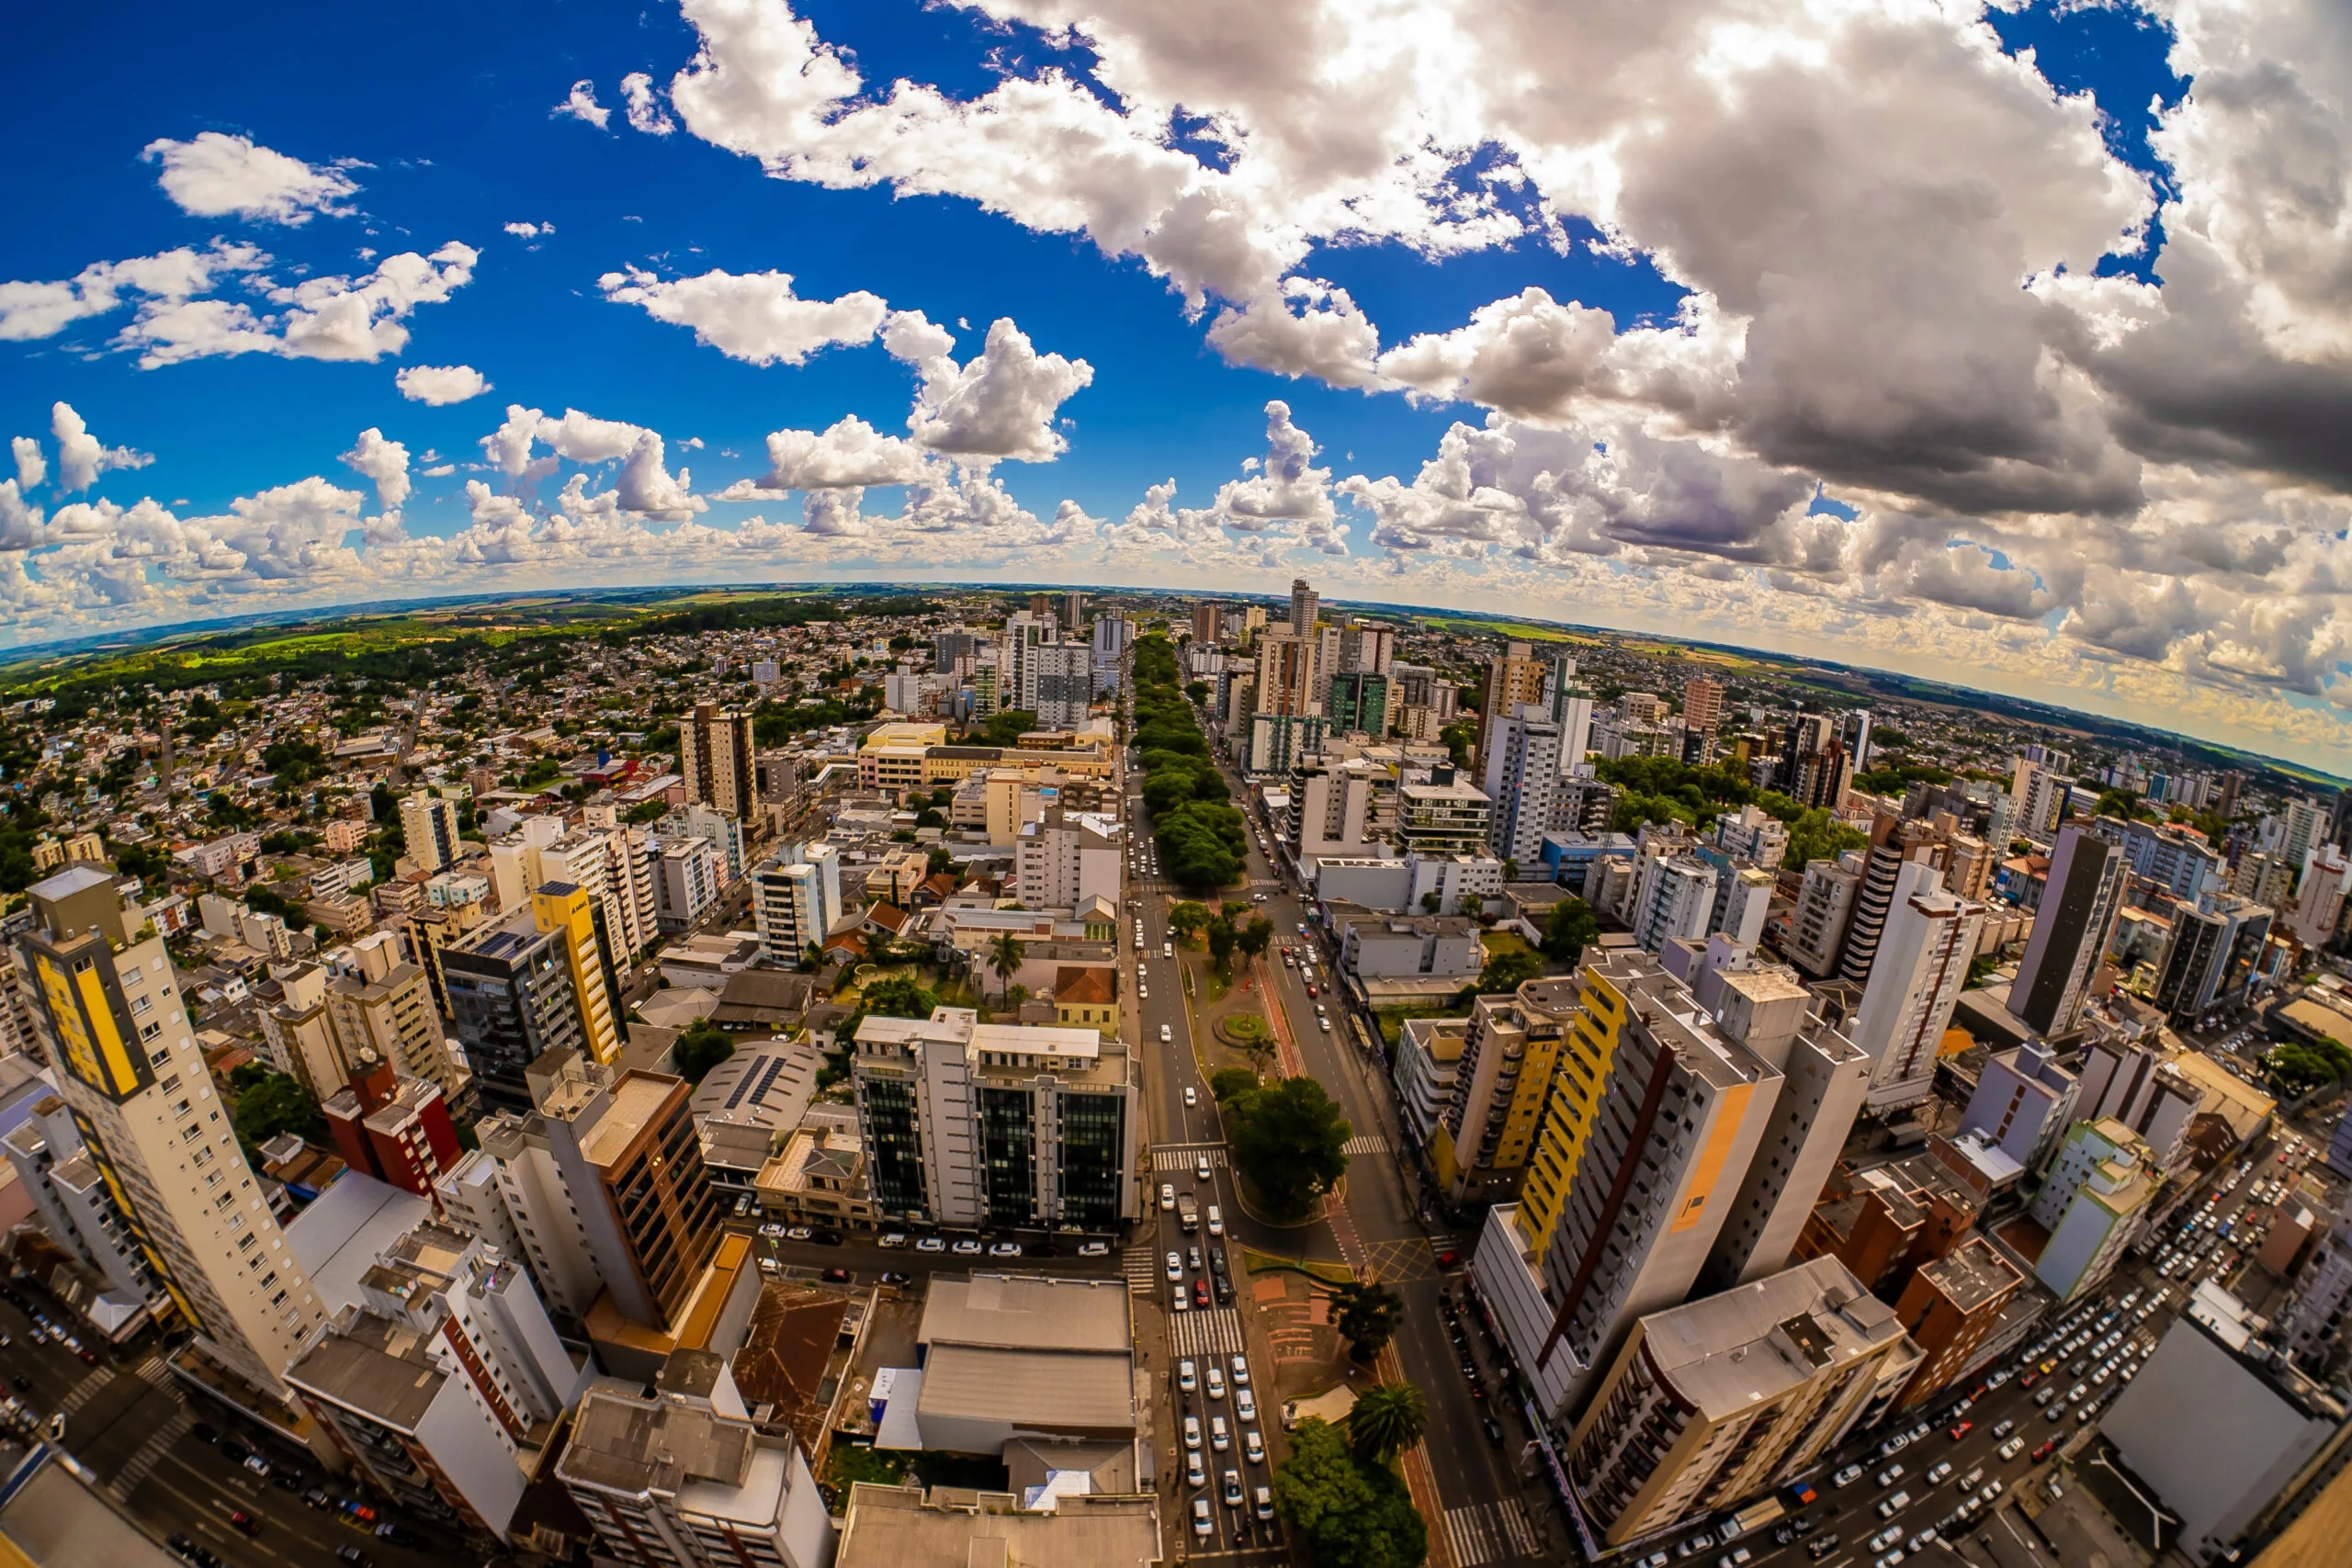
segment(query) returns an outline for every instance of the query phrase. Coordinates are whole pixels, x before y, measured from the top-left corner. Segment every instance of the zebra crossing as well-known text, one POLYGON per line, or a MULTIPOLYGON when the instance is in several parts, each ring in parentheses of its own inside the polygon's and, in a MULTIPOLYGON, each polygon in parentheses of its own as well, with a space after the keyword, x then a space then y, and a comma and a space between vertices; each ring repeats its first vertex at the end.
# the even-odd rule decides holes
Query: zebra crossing
POLYGON ((1229 1308, 1208 1308, 1172 1314, 1168 1317, 1170 1354, 1178 1358, 1227 1357, 1247 1353, 1246 1339, 1238 1313, 1229 1308))
POLYGON ((1446 1509, 1445 1527, 1456 1568, 1481 1568, 1481 1564, 1541 1555, 1544 1544, 1530 1514, 1520 1497, 1508 1498, 1446 1509))
POLYGON ((1122 1270, 1132 1295, 1148 1296, 1153 1293, 1160 1275, 1162 1261, 1150 1247, 1129 1247, 1122 1250, 1122 1270))
POLYGON ((1372 1156, 1385 1155, 1389 1150, 1388 1141, 1382 1134, 1364 1134, 1351 1138, 1344 1146, 1344 1152, 1351 1156, 1372 1156))
POLYGON ((151 1352, 134 1370, 135 1374, 160 1392, 175 1393, 175 1381, 173 1373, 160 1353, 151 1352))
MULTIPOLYGON (((128 1502, 131 1493, 154 1470, 172 1445, 194 1425, 194 1415, 184 1405, 175 1409, 170 1417, 144 1441, 107 1485, 119 1499, 128 1502)), ((140 1373, 146 1376, 146 1369, 142 1367, 140 1373)))
POLYGON ((1199 1158, 1205 1156, 1213 1168, 1225 1166, 1227 1162, 1223 1145, 1191 1145, 1155 1148, 1152 1156, 1153 1168, 1156 1174, 1169 1174, 1193 1172, 1199 1158))
POLYGON ((117 1375, 110 1368, 101 1367, 87 1373, 66 1393, 58 1405, 58 1412, 70 1416, 80 1409, 113 1381, 117 1375))

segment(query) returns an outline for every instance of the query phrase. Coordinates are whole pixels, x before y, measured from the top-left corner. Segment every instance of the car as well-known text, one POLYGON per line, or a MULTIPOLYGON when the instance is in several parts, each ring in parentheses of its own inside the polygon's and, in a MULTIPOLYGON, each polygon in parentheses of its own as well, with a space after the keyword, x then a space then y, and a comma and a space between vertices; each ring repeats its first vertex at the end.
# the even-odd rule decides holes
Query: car
POLYGON ((71 1348, 74 1355, 87 1365, 96 1367, 99 1359, 96 1353, 85 1348, 75 1346, 71 1348))
POLYGON ((1947 1461, 1939 1463, 1925 1473, 1923 1480, 1929 1485, 1939 1484, 1948 1478, 1953 1472, 1955 1467, 1951 1461, 1947 1461))
POLYGON ((902 1287, 911 1283, 911 1275, 902 1271, 882 1270, 878 1277, 880 1283, 888 1286, 902 1287))
POLYGON ((2013 1437, 2002 1445, 1997 1451, 2000 1458, 2004 1461, 2012 1461, 2026 1448, 2024 1438, 2020 1437, 2013 1437))
POLYGON ((1434 1259, 1435 1265, 1440 1270, 1450 1270, 1459 1267, 1462 1261, 1461 1254, 1456 1250, 1450 1249, 1438 1254, 1434 1259))
POLYGON ((1808 1544, 1806 1550, 1808 1556, 1816 1562, 1837 1550, 1840 1542, 1840 1538, 1833 1532, 1818 1538, 1808 1544))
POLYGON ((20 1373, 11 1375, 10 1383, 19 1393, 29 1392, 32 1386, 29 1378, 20 1373))
POLYGON ((825 1269, 821 1273, 820 1278, 824 1282, 842 1283, 848 1283, 852 1277, 850 1270, 841 1266, 825 1269))
POLYGON ((945 1251, 945 1242, 938 1236, 926 1235, 917 1239, 914 1246, 916 1251, 927 1254, 937 1254, 945 1251))
POLYGON ((1956 1485, 1956 1490, 1963 1494, 1971 1493, 1983 1478, 1984 1469, 1980 1466, 1973 1469, 1961 1477, 1956 1485))
POLYGON ((1255 1488, 1252 1498, 1254 1517, 1261 1521, 1271 1521, 1274 1517, 1274 1508, 1272 1493, 1269 1487, 1261 1485, 1255 1488))
POLYGON ((840 1232, 826 1228, 819 1228, 812 1231, 809 1239, 817 1245, 838 1247, 844 1245, 845 1238, 840 1232))
POLYGON ((1880 1447, 1879 1452, 1880 1458, 1891 1458, 1909 1444, 1911 1439, 1908 1432, 1897 1432, 1885 1440, 1880 1447))
POLYGON ((1883 1518, 1890 1518, 1908 1505, 1910 1501, 1907 1492, 1898 1490, 1878 1505, 1878 1514, 1883 1518))
POLYGON ((1198 1450, 1186 1452, 1186 1478, 1189 1484, 1197 1488, 1206 1485, 1206 1473, 1203 1456, 1198 1450))
POLYGON ((302 1494, 302 1501, 312 1509, 331 1509, 335 1505, 333 1496, 324 1488, 315 1487, 302 1494))
POLYGON ((2044 1388, 2034 1395, 2034 1404, 2038 1406, 2046 1407, 2063 1392, 2053 1385, 2044 1388))
POLYGON ((1972 1421, 1962 1420, 1950 1429, 1950 1438, 1956 1442, 1962 1440, 1975 1427, 1972 1421))
POLYGON ((1200 1249, 1196 1247, 1186 1248, 1186 1260, 1189 1268, 1194 1271, 1200 1270, 1203 1266, 1200 1249))
POLYGON ((1188 1085, 1183 1088, 1182 1096, 1183 1103, 1186 1108, 1195 1108, 1198 1103, 1197 1089, 1193 1086, 1188 1085))
POLYGON ((1211 1204, 1206 1207, 1206 1224, 1209 1234, 1214 1236, 1221 1236, 1224 1233, 1224 1224, 1219 1205, 1211 1204))
POLYGON ((1169 1024, 1163 1023, 1159 1028, 1159 1039, 1162 1043, 1172 1043, 1172 1029, 1169 1024))
POLYGON ((1215 1528, 1210 1504, 1205 1497, 1195 1497, 1192 1504, 1192 1529, 1194 1536, 1204 1540, 1212 1535, 1215 1528))
POLYGON ((1081 1244, 1077 1250, 1077 1255, 1081 1258, 1097 1258, 1108 1256, 1110 1249, 1108 1243, 1098 1241, 1089 1241, 1081 1244))
POLYGON ((1159 1207, 1162 1212, 1172 1212, 1176 1206, 1176 1193, 1172 1183, 1162 1183, 1159 1188, 1159 1207))
POLYGON ((242 1509, 231 1509, 228 1515, 229 1521, 232 1528, 250 1537, 257 1535, 261 1528, 260 1523, 249 1513, 242 1509))
POLYGON ((1306 995, 1311 999, 1317 996, 1317 988, 1312 982, 1306 985, 1306 995))
POLYGON ((1206 1370, 1205 1380, 1207 1396, 1213 1400, 1223 1400, 1226 1395, 1226 1382, 1222 1369, 1212 1362, 1206 1370))
POLYGON ((1190 1309, 1191 1298, 1182 1283, 1171 1284, 1171 1311, 1182 1312, 1190 1309))
POLYGON ((2021 1390, 2031 1389, 2040 1382, 2042 1374, 2036 1369, 2030 1369, 2018 1380, 2021 1390))
POLYGON ((405 1548, 421 1549, 427 1544, 424 1538, 400 1523, 388 1520, 377 1527, 375 1533, 378 1538, 405 1548))
POLYGON ((1491 1415, 1481 1416, 1481 1427, 1490 1445, 1500 1448, 1505 1440, 1505 1433, 1501 1427, 1491 1415))
POLYGON ((985 1250, 984 1244, 976 1238, 966 1237, 956 1240, 951 1246, 949 1249, 952 1254, 957 1256, 981 1256, 985 1250))
POLYGON ((1905 1543, 1906 1552, 1915 1554, 1940 1538, 1937 1528, 1929 1527, 1910 1537, 1905 1543))
POLYGON ((2005 1491, 2005 1484, 1999 1478, 1996 1478, 1986 1483, 1983 1490, 1977 1494, 1977 1501, 1988 1506, 2005 1491))
POLYGON ((1837 1472, 1832 1478, 1832 1484, 1841 1488, 1851 1483, 1865 1473, 1863 1465, 1858 1463, 1848 1465, 1837 1472))
POLYGON ((1882 1551, 1903 1540, 1904 1530, 1902 1525, 1894 1525, 1871 1537, 1866 1544, 1867 1550, 1873 1552, 1882 1551))
POLYGON ((1166 1256, 1165 1266, 1167 1277, 1170 1280, 1182 1280, 1184 1277, 1184 1266, 1181 1254, 1171 1249, 1166 1256))
POLYGON ((1717 1560, 1716 1568, 1743 1568, 1752 1559, 1752 1554, 1748 1548, 1741 1547, 1721 1556, 1717 1560))
POLYGON ((271 1473, 271 1467, 269 1461, 259 1454, 251 1454, 243 1462, 243 1467, 266 1481, 271 1473))
POLYGON ((1881 1487, 1891 1487, 1906 1473, 1904 1465, 1897 1463, 1890 1466, 1879 1472, 1874 1479, 1877 1485, 1881 1487))
POLYGON ((1904 1561, 1905 1554, 1899 1548, 1873 1560, 1872 1568, 1894 1568, 1904 1561))
POLYGON ((1229 1365, 1232 1381, 1238 1389, 1250 1386, 1250 1377, 1246 1357, 1236 1353, 1229 1358, 1229 1365))
POLYGON ((805 1242, 809 1240, 813 1234, 812 1228, 805 1225, 795 1225, 783 1229, 783 1238, 797 1242, 805 1242))
POLYGON ((1206 1154, 1196 1155, 1195 1170, 1196 1180, 1206 1183, 1212 1179, 1212 1168, 1206 1154))
POLYGON ((1188 1415, 1182 1418, 1182 1434, 1183 1445, 1187 1450, 1195 1450, 1200 1449, 1202 1442, 1202 1427, 1199 1416, 1188 1415))
POLYGON ((2088 1385, 2078 1382, 2071 1389, 2066 1396, 2067 1404, 2079 1404, 2088 1395, 2088 1385))
POLYGON ((1243 1503, 1243 1494, 1240 1483, 1239 1472, 1237 1469, 1228 1468, 1223 1472, 1221 1494, 1223 1502, 1228 1506, 1238 1507, 1243 1503))
POLYGON ((301 1471, 288 1467, 278 1470, 272 1479, 272 1483, 281 1490, 293 1494, 300 1494, 307 1485, 308 1478, 301 1471))
POLYGON ((1216 1451, 1223 1452, 1229 1449, 1231 1439, 1226 1418, 1220 1414, 1210 1418, 1209 1431, 1211 1448, 1216 1451))
POLYGON ((876 1245, 883 1248, 899 1248, 906 1247, 909 1241, 908 1235, 902 1232, 891 1232, 884 1235, 878 1238, 876 1245))
POLYGON ((335 1555, 338 1560, 352 1568, 372 1568, 371 1560, 368 1555, 355 1545, 345 1543, 337 1546, 335 1555))
POLYGON ((1235 1406, 1238 1419, 1246 1422, 1255 1421, 1257 1417, 1257 1408, 1254 1392, 1247 1388, 1237 1388, 1235 1392, 1235 1406))
POLYGON ((220 1454, 233 1464, 242 1464, 246 1458, 251 1457, 252 1451, 235 1439, 224 1439, 218 1444, 220 1454))
POLYGON ((1204 1308, 1209 1305, 1209 1286, 1207 1280, 1196 1279, 1193 1283, 1193 1298, 1194 1306, 1204 1308))
POLYGON ((2031 1462, 2039 1463, 2046 1460, 2054 1452, 2059 1439, 2052 1438, 2035 1447, 2030 1457, 2031 1462))
POLYGON ((989 1247, 988 1255, 992 1258, 1002 1258, 1022 1257, 1023 1249, 1020 1243, 1010 1241, 1000 1241, 989 1247))
POLYGON ((1265 1461, 1265 1450, 1261 1432, 1255 1427, 1245 1430, 1243 1434, 1245 1458, 1250 1464, 1262 1464, 1265 1461))
POLYGON ((201 1443, 211 1444, 218 1439, 219 1434, 209 1424, 199 1421, 193 1424, 189 1429, 190 1435, 201 1443))

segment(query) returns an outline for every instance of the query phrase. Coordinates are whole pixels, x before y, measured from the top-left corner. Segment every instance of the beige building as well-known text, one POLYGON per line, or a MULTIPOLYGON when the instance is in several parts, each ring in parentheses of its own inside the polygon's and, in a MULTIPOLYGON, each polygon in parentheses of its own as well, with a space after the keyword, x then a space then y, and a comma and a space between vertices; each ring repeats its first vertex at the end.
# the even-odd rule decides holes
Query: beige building
POLYGON ((364 1050, 372 1050, 379 1059, 392 1064, 401 1077, 430 1079, 454 1102, 465 1082, 447 1049, 424 968, 406 960, 391 933, 378 932, 352 944, 354 965, 331 982, 324 992, 327 1016, 345 1064, 359 1060, 364 1050))
POLYGON ((1596 1391, 1567 1447, 1567 1469, 1590 1519, 1608 1545, 1617 1546, 1685 1518, 1735 1506, 1810 1465, 1905 1380, 1919 1357, 1891 1311, 1835 1259, 1825 1257, 1737 1288, 1640 1318, 1596 1391))
POLYGON ((61 1094, 73 1109, 89 1154, 125 1213, 146 1260, 213 1359, 272 1397, 287 1398, 281 1374, 326 1315, 237 1145, 227 1109, 214 1094, 161 937, 135 940, 110 870, 79 863, 32 887, 33 924, 18 947, 61 1094))
POLYGON ((753 720, 750 714, 706 703, 697 705, 680 725, 680 767, 688 800, 702 802, 738 820, 750 821, 757 815, 756 779, 752 760, 753 720))

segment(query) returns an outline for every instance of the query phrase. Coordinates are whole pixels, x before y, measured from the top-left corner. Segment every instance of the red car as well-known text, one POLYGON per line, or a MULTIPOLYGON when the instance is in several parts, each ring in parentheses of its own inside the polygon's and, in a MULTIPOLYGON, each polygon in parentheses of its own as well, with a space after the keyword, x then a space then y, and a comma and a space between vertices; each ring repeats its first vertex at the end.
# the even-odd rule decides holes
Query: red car
POLYGON ((1210 1294, 1208 1282, 1204 1279, 1195 1279, 1193 1286, 1193 1301, 1196 1307, 1205 1308, 1209 1305, 1210 1294))
POLYGON ((2041 1374, 2038 1370, 2029 1370, 2018 1379, 2020 1390, 2032 1388, 2041 1380, 2041 1374))
POLYGON ((1311 998, 1317 997, 1317 989, 1316 986, 1310 983, 1306 987, 1306 994, 1311 998))
POLYGON ((248 1513, 243 1510, 232 1510, 228 1517, 233 1528, 249 1536, 258 1535, 260 1524, 248 1513))
POLYGON ((1959 1441, 1973 1429, 1973 1422, 1966 1420, 1962 1420, 1950 1429, 1950 1437, 1954 1441, 1959 1441))
POLYGON ((2033 1462, 2040 1462, 2049 1458, 2054 1452, 2059 1439, 2052 1438, 2040 1445, 2032 1450, 2030 1458, 2033 1462))
POLYGON ((1437 1255, 1435 1261, 1437 1269, 1449 1270, 1458 1267, 1462 1261, 1460 1253, 1455 1250, 1449 1250, 1437 1255))

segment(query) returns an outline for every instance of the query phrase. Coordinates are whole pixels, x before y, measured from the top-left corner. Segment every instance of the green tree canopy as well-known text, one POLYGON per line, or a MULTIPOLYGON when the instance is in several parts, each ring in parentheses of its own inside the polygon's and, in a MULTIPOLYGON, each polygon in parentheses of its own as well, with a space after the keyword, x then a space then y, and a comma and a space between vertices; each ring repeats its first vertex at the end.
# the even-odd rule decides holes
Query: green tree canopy
POLYGON ((296 1078, 283 1074, 270 1073, 238 1093, 232 1111, 232 1122, 240 1142, 251 1152, 282 1133, 292 1131, 309 1138, 324 1137, 326 1130, 316 1101, 296 1078))
POLYGON ((1027 710, 1004 710, 990 716, 983 727, 986 744, 1001 748, 1010 748, 1015 746, 1021 734, 1038 729, 1036 713, 1027 710))
POLYGON ((1241 953, 1252 959, 1262 956, 1271 946, 1274 934, 1274 929, 1271 920, 1260 916, 1252 919, 1237 933, 1237 945, 1241 953))
POLYGON ((1416 1568, 1427 1559, 1427 1529, 1400 1478, 1384 1466, 1359 1459, 1340 1429, 1309 1416, 1291 1434, 1291 1454, 1275 1472, 1272 1488, 1278 1515, 1310 1542, 1316 1568, 1416 1568))
POLYGON ((1188 940, 1206 928, 1214 917, 1205 905, 1196 901, 1180 900, 1170 907, 1167 919, 1169 928, 1177 937, 1188 940))
POLYGON ((996 937, 989 945, 989 966, 1006 990, 1006 997, 1009 1002, 1011 976, 1019 970, 1026 956, 1024 944, 1008 931, 996 937))
POLYGON ((1385 1466, 1421 1439, 1428 1425, 1427 1404, 1421 1391, 1409 1383, 1382 1383, 1363 1391, 1345 1419, 1351 1445, 1359 1458, 1385 1466))
POLYGON ((1221 977, 1230 976, 1233 956, 1238 935, 1227 919, 1221 916, 1210 922, 1206 929, 1206 942, 1215 971, 1221 977))
POLYGON ((1231 1108, 1246 1102, 1259 1092, 1261 1087, 1257 1075, 1250 1069, 1237 1066, 1221 1069, 1212 1076, 1210 1086, 1213 1097, 1222 1105, 1231 1108))
POLYGON ((1580 897, 1569 897, 1555 905, 1547 921, 1542 950, 1546 956, 1572 966, 1579 961, 1584 948, 1597 940, 1600 933, 1598 921, 1586 903, 1580 897))
POLYGON ((1305 1212, 1313 1200, 1335 1187, 1350 1163, 1345 1146, 1352 1134, 1351 1125, 1319 1082, 1301 1075, 1260 1090, 1243 1104, 1229 1108, 1229 1141, 1236 1165, 1278 1213, 1286 1216, 1305 1212))
POLYGON ((1395 1290, 1374 1281, 1360 1281, 1336 1286, 1331 1292, 1334 1324, 1340 1333, 1351 1341, 1351 1358, 1360 1362, 1371 1362, 1392 1337, 1403 1316, 1403 1299, 1395 1290))
POLYGON ((868 1013, 909 1019, 928 1019, 938 1005, 937 995, 910 976, 894 976, 868 984, 862 993, 862 1010, 868 1013))
POLYGON ((1485 964, 1476 986, 1477 994, 1507 994, 1514 991, 1525 981, 1540 977, 1545 970, 1544 959, 1535 951, 1515 947, 1490 956, 1485 964))
POLYGON ((724 1031, 699 1024, 680 1035, 673 1043, 672 1050, 673 1065, 680 1075, 692 1084, 699 1085, 711 1070, 735 1054, 735 1039, 724 1031))

